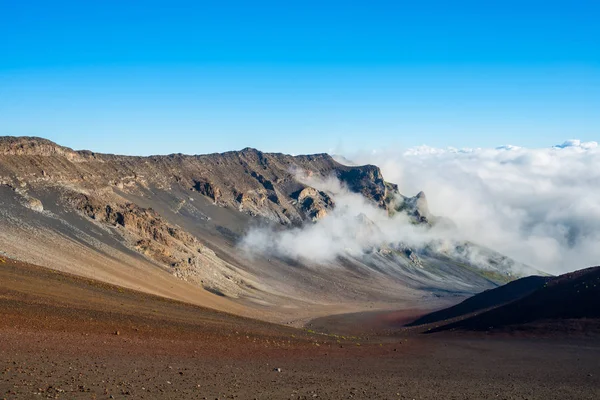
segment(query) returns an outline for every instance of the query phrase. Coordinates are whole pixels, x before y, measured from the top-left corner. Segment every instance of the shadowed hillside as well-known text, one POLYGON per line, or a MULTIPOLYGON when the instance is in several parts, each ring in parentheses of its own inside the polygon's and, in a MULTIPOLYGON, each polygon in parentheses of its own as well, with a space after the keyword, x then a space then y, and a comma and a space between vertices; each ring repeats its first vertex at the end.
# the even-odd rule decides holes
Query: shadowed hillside
MULTIPOLYGON (((522 330, 535 329, 539 326, 546 327, 549 331, 556 330, 578 330, 589 333, 600 333, 600 267, 594 267, 562 275, 555 278, 548 279, 546 283, 531 293, 506 304, 480 314, 430 330, 434 332, 457 329, 464 330, 522 330)), ((475 302, 486 294, 474 296, 471 300, 475 302)))
POLYGON ((406 326, 415 326, 437 322, 468 315, 475 312, 497 307, 516 300, 528 295, 547 284, 552 278, 548 277, 534 276, 519 279, 494 289, 491 289, 467 299, 455 306, 428 314, 410 323, 406 326))

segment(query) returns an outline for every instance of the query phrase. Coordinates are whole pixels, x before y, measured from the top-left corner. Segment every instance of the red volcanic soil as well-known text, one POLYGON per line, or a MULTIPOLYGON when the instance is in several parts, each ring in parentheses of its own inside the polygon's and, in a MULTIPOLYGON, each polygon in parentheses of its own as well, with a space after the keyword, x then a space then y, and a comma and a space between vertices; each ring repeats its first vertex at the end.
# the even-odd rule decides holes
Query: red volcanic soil
POLYGON ((563 398, 600 399, 600 342, 593 340, 500 339, 483 335, 460 338, 456 334, 388 336, 364 335, 353 337, 318 334, 244 318, 60 273, 22 263, 6 260, 0 263, 0 399, 62 398, 67 399, 217 399, 235 398, 240 399, 348 399, 460 399, 483 398, 542 399, 563 398))
MULTIPOLYGON (((306 326, 311 330, 326 333, 337 333, 342 332, 347 335, 362 336, 385 336, 396 333, 404 326, 408 323, 423 315, 428 310, 414 309, 406 309, 404 310, 394 310, 372 311, 342 314, 333 315, 317 318, 310 321, 306 326)), ((410 332, 407 330, 402 330, 400 335, 405 336, 410 332)))

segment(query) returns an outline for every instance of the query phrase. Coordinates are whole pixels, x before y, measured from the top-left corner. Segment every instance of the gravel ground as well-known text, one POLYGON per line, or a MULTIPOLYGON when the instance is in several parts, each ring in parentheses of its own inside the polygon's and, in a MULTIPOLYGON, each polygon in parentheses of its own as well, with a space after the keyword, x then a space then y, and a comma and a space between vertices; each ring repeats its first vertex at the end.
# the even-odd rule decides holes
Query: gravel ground
POLYGON ((392 336, 367 335, 347 336, 324 335, 243 318, 57 273, 20 263, 5 262, 0 265, 0 399, 58 398, 75 399, 145 398, 150 399, 224 399, 228 398, 251 399, 348 399, 600 399, 600 341, 593 338, 546 338, 448 334, 422 335, 413 332, 392 336))

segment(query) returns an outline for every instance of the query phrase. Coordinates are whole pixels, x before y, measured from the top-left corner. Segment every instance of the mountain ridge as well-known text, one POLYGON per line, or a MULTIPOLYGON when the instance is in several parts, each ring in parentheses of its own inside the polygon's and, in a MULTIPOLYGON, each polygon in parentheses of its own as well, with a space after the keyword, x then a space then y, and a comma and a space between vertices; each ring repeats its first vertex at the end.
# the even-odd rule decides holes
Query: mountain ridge
POLYGON ((416 301, 423 296, 439 302, 439 293, 451 296, 463 296, 492 287, 513 278, 508 269, 494 275, 469 265, 469 259, 429 249, 421 251, 402 245, 376 247, 360 255, 348 255, 325 266, 267 254, 249 255, 237 245, 252 226, 266 225, 281 231, 319 223, 336 208, 336 200, 330 193, 311 186, 310 179, 334 179, 390 216, 402 211, 413 223, 428 228, 438 220, 430 214, 423 192, 412 198, 401 195, 397 185, 385 181, 381 170, 375 165, 349 166, 340 164, 327 154, 293 156, 280 153, 265 153, 252 148, 206 155, 124 156, 72 150, 45 139, 26 137, 0 137, 0 229, 0 250, 25 261, 91 277, 101 273, 109 283, 123 284, 122 280, 143 289, 139 276, 157 268, 174 278, 249 306, 253 312, 272 314, 266 307, 280 308, 280 318, 289 318, 291 304, 297 317, 324 311, 323 304, 334 304, 338 313, 416 301))

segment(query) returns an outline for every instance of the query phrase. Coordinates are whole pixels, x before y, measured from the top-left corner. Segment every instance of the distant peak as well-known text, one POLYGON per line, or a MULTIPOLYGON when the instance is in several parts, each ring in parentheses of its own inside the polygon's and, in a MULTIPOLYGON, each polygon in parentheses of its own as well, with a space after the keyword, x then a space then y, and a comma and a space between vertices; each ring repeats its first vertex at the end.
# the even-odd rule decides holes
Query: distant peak
POLYGON ((262 152, 255 148, 249 147, 247 147, 243 149, 239 152, 246 153, 262 153, 262 152))

